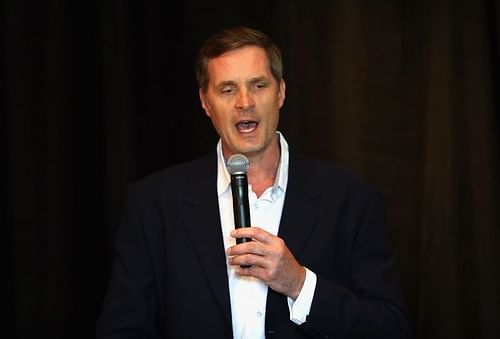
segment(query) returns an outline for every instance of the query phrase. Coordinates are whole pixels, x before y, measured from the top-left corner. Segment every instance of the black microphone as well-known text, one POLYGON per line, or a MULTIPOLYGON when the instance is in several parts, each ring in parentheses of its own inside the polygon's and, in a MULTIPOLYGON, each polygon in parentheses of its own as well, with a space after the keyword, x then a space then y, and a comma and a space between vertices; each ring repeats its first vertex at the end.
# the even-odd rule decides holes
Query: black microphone
MULTIPOLYGON (((231 174, 231 184, 233 203, 234 220, 235 228, 250 227, 250 214, 248 194, 248 185, 247 174, 249 166, 249 161, 244 155, 238 154, 233 154, 228 160, 226 165, 229 173, 231 174)), ((249 238, 236 238, 238 244, 247 242, 252 240, 249 238)))
MULTIPOLYGON (((226 166, 231 176, 231 186, 233 202, 233 211, 235 228, 250 227, 250 212, 248 194, 248 185, 247 174, 249 166, 249 161, 244 155, 238 154, 233 154, 228 160, 226 166)), ((251 238, 237 238, 236 240, 237 244, 245 243, 251 241, 251 238)), ((241 265, 241 267, 246 268, 251 267, 251 265, 241 265)))

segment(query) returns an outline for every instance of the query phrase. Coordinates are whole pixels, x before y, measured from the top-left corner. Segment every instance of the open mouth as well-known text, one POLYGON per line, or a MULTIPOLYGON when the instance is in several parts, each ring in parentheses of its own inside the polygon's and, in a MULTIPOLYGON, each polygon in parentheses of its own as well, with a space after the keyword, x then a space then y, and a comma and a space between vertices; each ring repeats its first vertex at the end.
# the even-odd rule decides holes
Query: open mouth
POLYGON ((241 121, 236 124, 236 128, 237 128, 239 132, 245 133, 249 133, 253 131, 257 128, 258 124, 259 123, 255 121, 245 120, 246 121, 241 121))

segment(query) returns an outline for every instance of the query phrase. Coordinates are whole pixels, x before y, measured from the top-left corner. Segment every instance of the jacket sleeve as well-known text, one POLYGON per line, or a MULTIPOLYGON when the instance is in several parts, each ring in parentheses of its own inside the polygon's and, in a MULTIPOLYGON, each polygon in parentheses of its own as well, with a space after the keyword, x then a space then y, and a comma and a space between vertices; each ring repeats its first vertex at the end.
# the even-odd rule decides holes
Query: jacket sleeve
POLYGON ((408 317, 405 310, 400 301, 399 290, 394 281, 394 260, 385 239, 384 232, 385 219, 382 198, 376 193, 366 200, 357 211, 364 212, 356 225, 352 225, 352 231, 346 232, 351 239, 345 239, 350 245, 347 257, 347 279, 341 284, 332 281, 317 273, 317 284, 311 307, 310 313, 305 323, 301 325, 302 330, 312 337, 319 338, 408 338, 410 330, 408 317))
POLYGON ((145 232, 137 206, 134 200, 133 186, 130 186, 124 218, 118 230, 115 247, 115 252, 111 276, 101 315, 97 323, 97 338, 107 339, 130 338, 159 338, 157 325, 158 309, 158 297, 156 292, 154 268, 145 232))

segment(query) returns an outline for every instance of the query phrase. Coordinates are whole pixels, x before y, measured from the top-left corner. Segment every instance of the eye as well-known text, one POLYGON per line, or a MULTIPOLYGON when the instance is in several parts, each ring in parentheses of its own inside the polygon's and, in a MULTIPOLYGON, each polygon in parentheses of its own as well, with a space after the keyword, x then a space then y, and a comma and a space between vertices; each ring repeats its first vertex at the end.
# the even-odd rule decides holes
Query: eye
POLYGON ((234 88, 232 87, 222 87, 221 89, 221 93, 227 95, 233 94, 234 92, 234 88))
POLYGON ((261 89, 267 87, 267 83, 263 82, 258 82, 257 84, 256 82, 256 87, 257 89, 261 89))

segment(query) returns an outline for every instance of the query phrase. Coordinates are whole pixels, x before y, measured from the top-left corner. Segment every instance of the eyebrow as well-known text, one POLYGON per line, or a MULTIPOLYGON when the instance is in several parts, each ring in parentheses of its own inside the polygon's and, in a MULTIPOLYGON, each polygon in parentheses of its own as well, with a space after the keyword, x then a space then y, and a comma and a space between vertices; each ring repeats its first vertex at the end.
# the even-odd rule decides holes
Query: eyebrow
MULTIPOLYGON (((246 83, 253 84, 263 81, 266 82, 268 81, 268 78, 264 76, 259 76, 257 77, 252 78, 246 83)), ((226 81, 222 81, 216 86, 219 88, 226 86, 234 86, 238 83, 236 81, 230 80, 224 80, 226 81)))
POLYGON ((268 82, 268 79, 266 77, 262 76, 258 77, 257 77, 250 79, 249 83, 252 84, 254 84, 260 82, 268 82))
POLYGON ((227 80, 225 81, 223 81, 216 85, 218 86, 215 87, 221 88, 227 86, 232 86, 236 85, 236 82, 235 81, 227 80))

